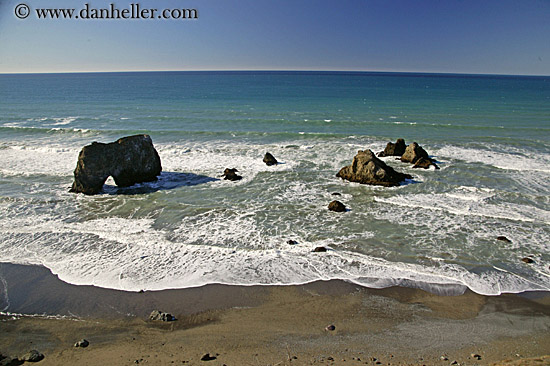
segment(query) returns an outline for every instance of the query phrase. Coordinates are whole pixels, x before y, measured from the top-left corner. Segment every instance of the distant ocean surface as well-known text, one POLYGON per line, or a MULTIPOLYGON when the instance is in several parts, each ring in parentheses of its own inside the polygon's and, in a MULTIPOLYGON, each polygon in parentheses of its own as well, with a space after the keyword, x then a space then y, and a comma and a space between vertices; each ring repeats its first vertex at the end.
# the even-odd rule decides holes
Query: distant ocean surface
POLYGON ((211 283, 243 285, 295 284, 341 278, 367 287, 411 286, 441 293, 459 293, 467 288, 481 294, 513 293, 534 290, 550 290, 550 77, 484 76, 380 73, 278 72, 155 72, 131 73, 0 75, 0 262, 43 265, 66 282, 132 291, 191 287, 211 283), (158 181, 119 190, 110 177, 101 195, 91 196, 69 193, 79 150, 94 141, 109 142, 132 134, 149 134, 162 160, 163 172, 158 181), (391 157, 382 159, 399 171, 413 175, 414 181, 392 189, 346 182, 334 176, 342 166, 349 165, 358 150, 382 151, 387 143, 401 137, 408 143, 417 142, 437 160, 440 170, 416 169, 391 157), (237 168, 243 179, 238 182, 224 181, 220 176, 225 168, 237 168), (326 206, 336 197, 350 209, 347 213, 329 212, 326 206), (268 167, 261 161, 266 152, 272 153, 282 164, 268 167), (311 253, 318 245, 329 248, 327 253, 311 253), (535 261, 529 265, 521 260, 526 256, 535 261), (495 239, 505 235, 510 242, 495 239))

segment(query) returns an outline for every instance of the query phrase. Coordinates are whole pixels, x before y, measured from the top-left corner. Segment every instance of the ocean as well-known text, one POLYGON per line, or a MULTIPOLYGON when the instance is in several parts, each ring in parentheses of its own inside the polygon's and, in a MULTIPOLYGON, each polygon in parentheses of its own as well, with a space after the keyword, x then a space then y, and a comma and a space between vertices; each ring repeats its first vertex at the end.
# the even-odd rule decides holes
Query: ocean
POLYGON ((460 294, 467 289, 486 295, 550 290, 550 77, 344 72, 130 72, 118 73, 0 75, 0 262, 45 266, 67 283, 134 291, 194 287, 212 283, 239 285, 288 285, 340 278, 367 287, 409 286, 443 294, 460 294), (149 134, 162 160, 163 171, 158 181, 119 189, 109 177, 102 193, 94 196, 69 193, 80 148, 94 141, 109 142, 133 134, 149 134), (418 143, 436 160, 441 169, 418 169, 387 156, 383 161, 414 178, 398 187, 386 188, 347 182, 335 177, 340 168, 350 164, 358 150, 370 149, 377 153, 397 138, 418 143), (224 168, 236 168, 244 178, 236 183, 221 178, 224 168), (335 197, 350 209, 344 213, 329 212, 327 206, 335 197), (281 164, 267 167, 261 160, 270 151, 281 164), (311 252, 320 245, 330 249, 324 253, 311 252), (510 241, 496 240, 503 235, 510 241))

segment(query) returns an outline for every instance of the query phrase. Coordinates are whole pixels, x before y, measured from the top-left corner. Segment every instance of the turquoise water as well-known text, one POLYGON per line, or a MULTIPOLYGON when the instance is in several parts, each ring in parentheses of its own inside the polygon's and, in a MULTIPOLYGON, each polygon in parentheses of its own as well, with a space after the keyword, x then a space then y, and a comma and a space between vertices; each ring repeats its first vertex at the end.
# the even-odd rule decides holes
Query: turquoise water
POLYGON ((67 282, 130 290, 180 288, 212 283, 243 284, 291 284, 338 278, 374 288, 398 284, 454 294, 468 288, 483 294, 550 289, 550 78, 376 73, 260 72, 158 72, 77 74, 0 75, 0 261, 45 265, 67 282), (119 190, 109 178, 102 194, 92 197, 68 193, 79 150, 93 141, 107 142, 135 133, 149 133, 160 155, 164 169, 159 181, 119 190), (342 166, 349 165, 357 150, 370 149, 377 152, 399 137, 420 143, 438 162, 442 170, 417 170, 392 158, 384 158, 392 167, 415 176, 413 181, 392 189, 345 182, 334 176, 342 166), (341 215, 326 210, 335 191, 350 210, 341 215), (244 179, 236 183, 219 179, 226 167, 237 168, 244 179), (261 160, 268 150, 283 164, 267 167, 261 160), (317 245, 331 248, 327 253, 311 253, 317 245), (530 265, 520 260, 529 255, 535 261, 530 265), (512 242, 495 240, 502 234, 512 242))

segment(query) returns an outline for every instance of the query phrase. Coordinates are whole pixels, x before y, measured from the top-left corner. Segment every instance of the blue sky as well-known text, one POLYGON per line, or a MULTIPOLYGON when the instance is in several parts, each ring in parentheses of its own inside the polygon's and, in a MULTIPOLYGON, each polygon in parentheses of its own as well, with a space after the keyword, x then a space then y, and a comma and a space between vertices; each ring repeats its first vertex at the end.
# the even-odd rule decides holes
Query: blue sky
POLYGON ((113 0, 0 0, 0 73, 23 72, 48 72, 170 70, 349 70, 550 75, 550 0, 476 0, 417 1, 369 0, 113 0), (129 7, 132 2, 140 4, 142 8, 193 8, 198 10, 199 18, 195 20, 38 20, 32 9, 43 7, 82 8, 86 2, 97 8, 108 7, 112 1, 119 8, 129 7), (16 5, 24 2, 31 7, 31 15, 22 21, 13 15, 16 5))

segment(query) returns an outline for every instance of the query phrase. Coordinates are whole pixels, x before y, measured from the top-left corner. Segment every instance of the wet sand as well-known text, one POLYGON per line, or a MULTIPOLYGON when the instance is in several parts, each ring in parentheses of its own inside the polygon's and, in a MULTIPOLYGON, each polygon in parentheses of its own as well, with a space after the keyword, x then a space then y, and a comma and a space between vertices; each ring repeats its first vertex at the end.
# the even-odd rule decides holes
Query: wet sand
POLYGON ((421 290, 404 288, 368 289, 341 281, 318 282, 299 286, 254 286, 248 287, 213 285, 190 289, 135 293, 65 284, 43 267, 0 264, 0 308, 9 313, 0 318, 0 352, 15 357, 35 348, 46 355, 39 365, 254 365, 450 365, 455 361, 462 365, 510 364, 519 365, 550 365, 550 322, 550 298, 547 294, 505 295, 493 297, 481 296, 468 291, 462 296, 438 296, 421 290), (172 313, 178 320, 171 322, 149 321, 146 316, 155 309, 172 313), (83 338, 91 342, 87 348, 74 348, 74 343, 83 338), (200 361, 206 353, 215 358, 209 361, 200 361), (335 331, 324 330, 329 325, 335 325, 335 331))

